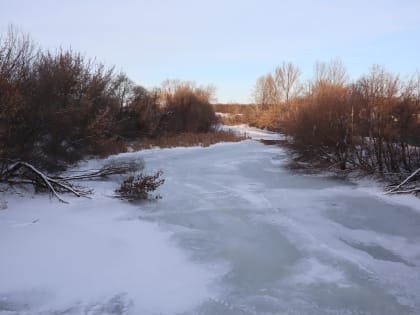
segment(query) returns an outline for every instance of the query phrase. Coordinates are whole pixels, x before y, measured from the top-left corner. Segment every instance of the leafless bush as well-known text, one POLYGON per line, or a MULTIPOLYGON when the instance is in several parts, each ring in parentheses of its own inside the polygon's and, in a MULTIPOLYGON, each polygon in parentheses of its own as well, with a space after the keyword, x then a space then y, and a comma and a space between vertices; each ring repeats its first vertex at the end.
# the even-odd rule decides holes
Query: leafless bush
POLYGON ((169 133, 192 132, 208 132, 217 121, 215 114, 210 102, 213 92, 210 87, 196 87, 192 82, 169 81, 168 86, 163 86, 164 105, 165 117, 161 125, 162 130, 169 133))
POLYGON ((116 194, 121 198, 126 199, 130 201, 140 200, 155 199, 159 199, 162 197, 159 195, 152 195, 151 192, 153 192, 160 186, 164 183, 164 179, 160 178, 164 172, 159 171, 152 175, 146 175, 142 173, 136 175, 132 175, 127 178, 121 183, 120 187, 115 190, 116 194))

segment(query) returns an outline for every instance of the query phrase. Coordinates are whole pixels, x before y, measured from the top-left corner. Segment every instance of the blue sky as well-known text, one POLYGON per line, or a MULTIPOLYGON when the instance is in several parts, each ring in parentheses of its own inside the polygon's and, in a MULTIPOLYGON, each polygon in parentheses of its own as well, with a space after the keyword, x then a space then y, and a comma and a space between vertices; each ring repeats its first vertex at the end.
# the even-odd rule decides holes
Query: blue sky
POLYGON ((408 74, 420 69, 420 0, 295 0, 291 1, 253 0, 213 0, 209 1, 189 0, 110 1, 106 0, 0 0, 0 31, 4 32, 11 23, 28 33, 44 48, 70 47, 108 65, 115 65, 126 72, 134 81, 147 87, 157 86, 165 79, 176 79, 193 80, 201 84, 214 84, 217 89, 217 97, 220 102, 250 102, 253 87, 257 78, 285 61, 293 62, 301 68, 304 77, 311 78, 314 62, 339 58, 344 62, 351 77, 355 78, 368 71, 372 64, 384 64, 390 71, 408 74))

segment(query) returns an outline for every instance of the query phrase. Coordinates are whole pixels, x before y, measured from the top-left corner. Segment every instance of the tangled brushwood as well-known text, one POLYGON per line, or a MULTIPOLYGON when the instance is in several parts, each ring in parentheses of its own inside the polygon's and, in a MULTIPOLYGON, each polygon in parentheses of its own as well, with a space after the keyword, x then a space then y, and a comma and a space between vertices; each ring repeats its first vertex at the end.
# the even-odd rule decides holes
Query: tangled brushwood
POLYGON ((9 184, 10 185, 32 185, 36 191, 48 191, 61 202, 68 203, 59 195, 64 192, 71 193, 78 197, 85 197, 92 192, 88 189, 84 189, 76 186, 70 183, 71 178, 57 177, 50 176, 44 173, 29 163, 21 161, 19 161, 6 166, 2 165, 0 172, 0 182, 9 184))
POLYGON ((412 173, 400 183, 388 186, 387 194, 396 194, 411 193, 415 194, 420 197, 420 168, 417 169, 417 170, 412 173))
POLYGON ((144 166, 143 161, 125 162, 116 164, 112 163, 105 165, 101 168, 96 170, 89 170, 80 172, 76 175, 68 176, 60 176, 47 174, 28 162, 3 160, 0 159, 0 184, 4 184, 10 186, 30 186, 34 187, 35 191, 48 191, 53 196, 63 203, 69 203, 61 197, 61 193, 69 193, 79 197, 86 197, 92 193, 91 189, 74 184, 74 181, 91 180, 99 178, 106 178, 107 176, 124 174, 141 170, 144 166))
POLYGON ((158 187, 162 185, 165 181, 164 179, 160 178, 164 172, 159 171, 152 175, 145 175, 142 173, 135 175, 130 176, 124 180, 119 188, 115 190, 118 197, 132 201, 138 200, 157 199, 161 199, 161 195, 152 195, 151 192, 155 191, 158 187))

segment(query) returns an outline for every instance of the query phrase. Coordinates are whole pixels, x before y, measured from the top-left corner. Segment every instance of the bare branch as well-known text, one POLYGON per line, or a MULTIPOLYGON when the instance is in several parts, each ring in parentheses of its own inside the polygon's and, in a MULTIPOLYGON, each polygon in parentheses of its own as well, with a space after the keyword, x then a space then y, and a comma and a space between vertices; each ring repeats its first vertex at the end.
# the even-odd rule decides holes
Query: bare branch
MULTIPOLYGON (((413 178, 420 172, 420 168, 417 169, 417 170, 412 173, 402 182, 398 185, 386 192, 386 194, 397 193, 402 193, 405 191, 398 191, 401 187, 407 183, 413 178)), ((413 192, 420 191, 420 189, 419 187, 415 187, 413 188, 408 190, 408 192, 413 192)), ((406 190, 405 192, 407 192, 406 190)))

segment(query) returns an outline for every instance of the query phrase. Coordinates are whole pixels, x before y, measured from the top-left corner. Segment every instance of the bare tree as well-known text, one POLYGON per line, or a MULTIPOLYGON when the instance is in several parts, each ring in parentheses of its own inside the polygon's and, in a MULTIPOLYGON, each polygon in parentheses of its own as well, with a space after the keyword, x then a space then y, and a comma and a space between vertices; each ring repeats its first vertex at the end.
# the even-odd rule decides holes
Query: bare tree
POLYGON ((329 62, 317 62, 315 65, 314 76, 314 80, 315 86, 323 85, 327 85, 344 86, 348 81, 348 77, 346 69, 344 65, 340 59, 334 59, 329 62))
POLYGON ((290 62, 286 63, 284 61, 282 65, 275 68, 274 73, 276 87, 277 93, 281 102, 283 102, 287 105, 289 105, 291 99, 298 96, 301 91, 301 87, 299 83, 299 79, 301 72, 299 68, 290 62))
POLYGON ((33 66, 39 57, 39 52, 29 36, 21 32, 14 26, 10 25, 7 33, 3 36, 0 35, 0 141, 1 145, 0 150, 0 158, 8 158, 13 157, 20 153, 28 142, 31 142, 33 132, 24 119, 29 112, 33 113, 33 108, 28 108, 25 98, 22 92, 24 88, 28 93, 31 89, 31 84, 30 80, 33 75, 33 66))
POLYGON ((267 109, 271 105, 277 105, 279 101, 279 96, 275 81, 271 73, 265 75, 258 78, 255 86, 253 95, 254 97, 254 102, 258 105, 260 109, 267 109))
POLYGON ((6 79, 9 83, 18 81, 26 78, 29 73, 30 65, 37 56, 39 52, 34 43, 27 34, 21 32, 14 26, 10 24, 6 36, 0 36, 0 77, 6 79))
POLYGON ((215 86, 211 84, 207 85, 202 85, 198 86, 196 82, 192 81, 184 81, 176 79, 168 79, 161 82, 160 93, 160 103, 164 106, 169 102, 170 98, 174 95, 180 90, 187 90, 191 91, 199 97, 202 101, 211 103, 216 101, 215 94, 216 90, 215 86))
POLYGON ((132 95, 133 88, 134 84, 132 80, 129 79, 125 73, 121 72, 115 78, 112 83, 113 83, 112 89, 114 90, 114 93, 118 100, 120 113, 122 113, 123 109, 127 106, 128 102, 128 101, 132 95))

